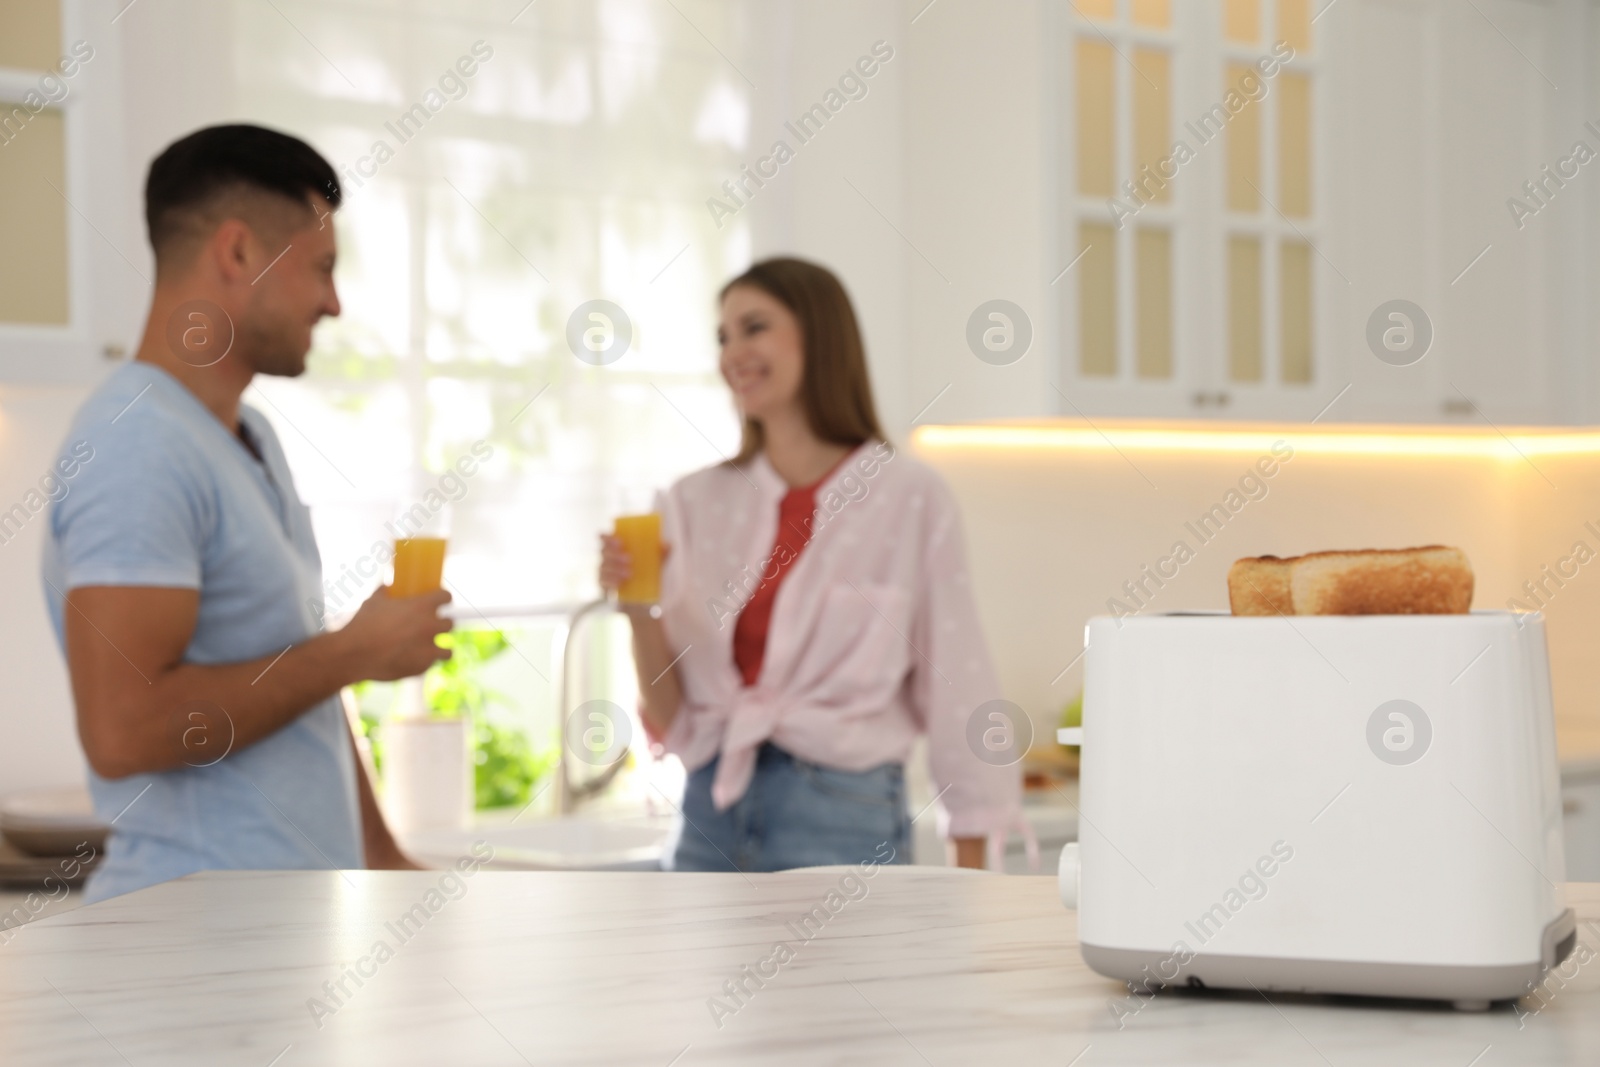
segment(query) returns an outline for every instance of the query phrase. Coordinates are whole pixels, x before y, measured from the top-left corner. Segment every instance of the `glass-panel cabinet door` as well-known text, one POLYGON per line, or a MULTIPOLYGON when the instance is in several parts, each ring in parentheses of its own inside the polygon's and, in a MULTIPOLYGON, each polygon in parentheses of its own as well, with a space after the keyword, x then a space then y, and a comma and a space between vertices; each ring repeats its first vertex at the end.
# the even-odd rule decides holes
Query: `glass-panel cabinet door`
MULTIPOLYGON (((5 256, 0 256, 0 323, 65 327, 70 322, 70 282, 68 272, 68 205, 56 191, 66 184, 65 121, 59 110, 45 109, 31 118, 24 130, 4 144, 0 158, 0 234, 4 235, 5 256)), ((14 115, 20 108, 0 100, 14 115)))
POLYGON ((127 181, 118 74, 121 32, 118 9, 89 0, 0 0, 0 252, 0 382, 88 383, 104 372, 109 361, 131 349, 147 299, 150 274, 132 206, 138 197, 127 181))
POLYGON ((1174 150, 1180 61, 1176 21, 1181 6, 1166 0, 1100 0, 1064 8, 1057 38, 1070 57, 1071 74, 1065 81, 1060 158, 1072 161, 1062 172, 1061 221, 1063 271, 1052 284, 1058 301, 1066 414, 1081 399, 1096 411, 1182 409, 1183 381, 1194 353, 1184 348, 1178 301, 1184 191, 1174 150))
POLYGON ((70 284, 68 273, 68 206, 62 196, 66 172, 66 122, 58 102, 66 87, 55 68, 61 57, 61 21, 59 5, 46 0, 0 2, 0 71, 10 76, 0 79, 0 229, 6 254, 0 257, 0 324, 65 326, 69 324, 70 284))
POLYGON ((1222 193, 1224 242, 1216 257, 1225 278, 1226 315, 1223 323, 1221 373, 1209 398, 1213 405, 1249 415, 1284 409, 1282 402, 1298 391, 1309 401, 1318 376, 1316 282, 1323 265, 1315 252, 1320 230, 1314 159, 1315 56, 1309 0, 1224 0, 1221 13, 1221 71, 1215 120, 1225 126, 1225 174, 1222 193))
POLYGON ((1059 34, 1072 73, 1063 80, 1062 191, 1060 262, 1071 263, 1059 289, 1063 376, 1091 411, 1112 414, 1257 415, 1314 404, 1327 384, 1324 319, 1317 295, 1329 266, 1317 250, 1324 228, 1317 129, 1320 77, 1310 0, 1102 0, 1074 5, 1059 34))

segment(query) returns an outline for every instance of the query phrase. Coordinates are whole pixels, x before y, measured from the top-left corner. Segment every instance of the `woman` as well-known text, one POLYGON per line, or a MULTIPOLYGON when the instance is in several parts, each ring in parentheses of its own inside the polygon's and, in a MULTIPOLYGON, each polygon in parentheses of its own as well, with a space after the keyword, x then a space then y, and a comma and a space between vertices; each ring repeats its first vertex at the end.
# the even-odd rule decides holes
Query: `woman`
MULTIPOLYGON (((928 733, 931 770, 961 866, 983 867, 985 840, 1021 825, 1018 767, 992 765, 969 747, 969 722, 999 691, 972 601, 956 503, 936 473, 888 445, 879 428, 856 319, 846 291, 830 271, 799 259, 778 258, 758 263, 722 289, 719 366, 744 422, 738 456, 680 480, 661 499, 664 560, 659 610, 628 604, 644 725, 690 771, 683 804, 684 826, 669 865, 672 869, 766 871, 821 864, 910 861, 903 764, 918 731, 928 733)), ((601 585, 612 593, 631 571, 620 541, 602 535, 601 585)))

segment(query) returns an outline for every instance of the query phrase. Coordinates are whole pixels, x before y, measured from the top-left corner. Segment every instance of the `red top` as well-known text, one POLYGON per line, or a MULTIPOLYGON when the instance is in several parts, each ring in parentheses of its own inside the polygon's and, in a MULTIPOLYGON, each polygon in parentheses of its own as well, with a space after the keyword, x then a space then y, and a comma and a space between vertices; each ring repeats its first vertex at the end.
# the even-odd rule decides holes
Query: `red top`
POLYGON ((733 636, 734 660, 746 687, 754 685, 761 671, 773 607, 778 588, 811 538, 818 488, 848 459, 849 453, 812 485, 790 489, 780 502, 777 532, 773 548, 762 571, 762 582, 739 614, 733 636))

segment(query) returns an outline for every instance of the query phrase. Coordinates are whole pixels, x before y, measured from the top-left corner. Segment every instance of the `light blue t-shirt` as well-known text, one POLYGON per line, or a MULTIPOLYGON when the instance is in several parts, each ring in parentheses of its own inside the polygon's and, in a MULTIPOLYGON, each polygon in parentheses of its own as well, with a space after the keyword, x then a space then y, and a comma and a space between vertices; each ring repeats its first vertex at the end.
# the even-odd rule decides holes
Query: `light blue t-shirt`
MULTIPOLYGON (((320 631, 312 605, 321 599, 321 563, 307 509, 300 501, 277 437, 261 413, 242 405, 241 422, 262 455, 261 461, 177 380, 152 364, 133 361, 116 369, 80 408, 60 453, 64 457, 86 442, 94 451, 52 507, 43 560, 44 590, 58 640, 63 640, 63 596, 74 587, 98 585, 183 587, 200 590, 198 621, 183 662, 211 666, 274 656, 320 631)), ((311 707, 282 729, 250 746, 228 748, 228 721, 212 709, 194 718, 191 708, 172 708, 172 743, 185 763, 175 769, 111 780, 89 773, 96 815, 115 826, 103 860, 89 880, 85 897, 90 903, 205 869, 357 868, 363 863, 354 762, 340 701, 335 696, 311 707)))

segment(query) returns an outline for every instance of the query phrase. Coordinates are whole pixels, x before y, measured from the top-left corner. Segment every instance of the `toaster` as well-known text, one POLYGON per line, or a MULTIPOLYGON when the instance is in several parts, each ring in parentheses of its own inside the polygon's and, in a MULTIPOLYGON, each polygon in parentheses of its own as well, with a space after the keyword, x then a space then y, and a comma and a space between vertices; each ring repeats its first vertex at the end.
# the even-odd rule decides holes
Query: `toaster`
POLYGON ((1063 902, 1077 909, 1080 950, 1089 968, 1140 989, 1181 986, 1442 999, 1468 1010, 1525 994, 1574 949, 1575 913, 1565 906, 1561 802, 1545 628, 1542 615, 1486 611, 1466 615, 1253 617, 1200 613, 1092 618, 1087 627, 1082 727, 1061 732, 1062 742, 1081 744, 1079 843, 1064 850, 1059 874, 1063 902))

